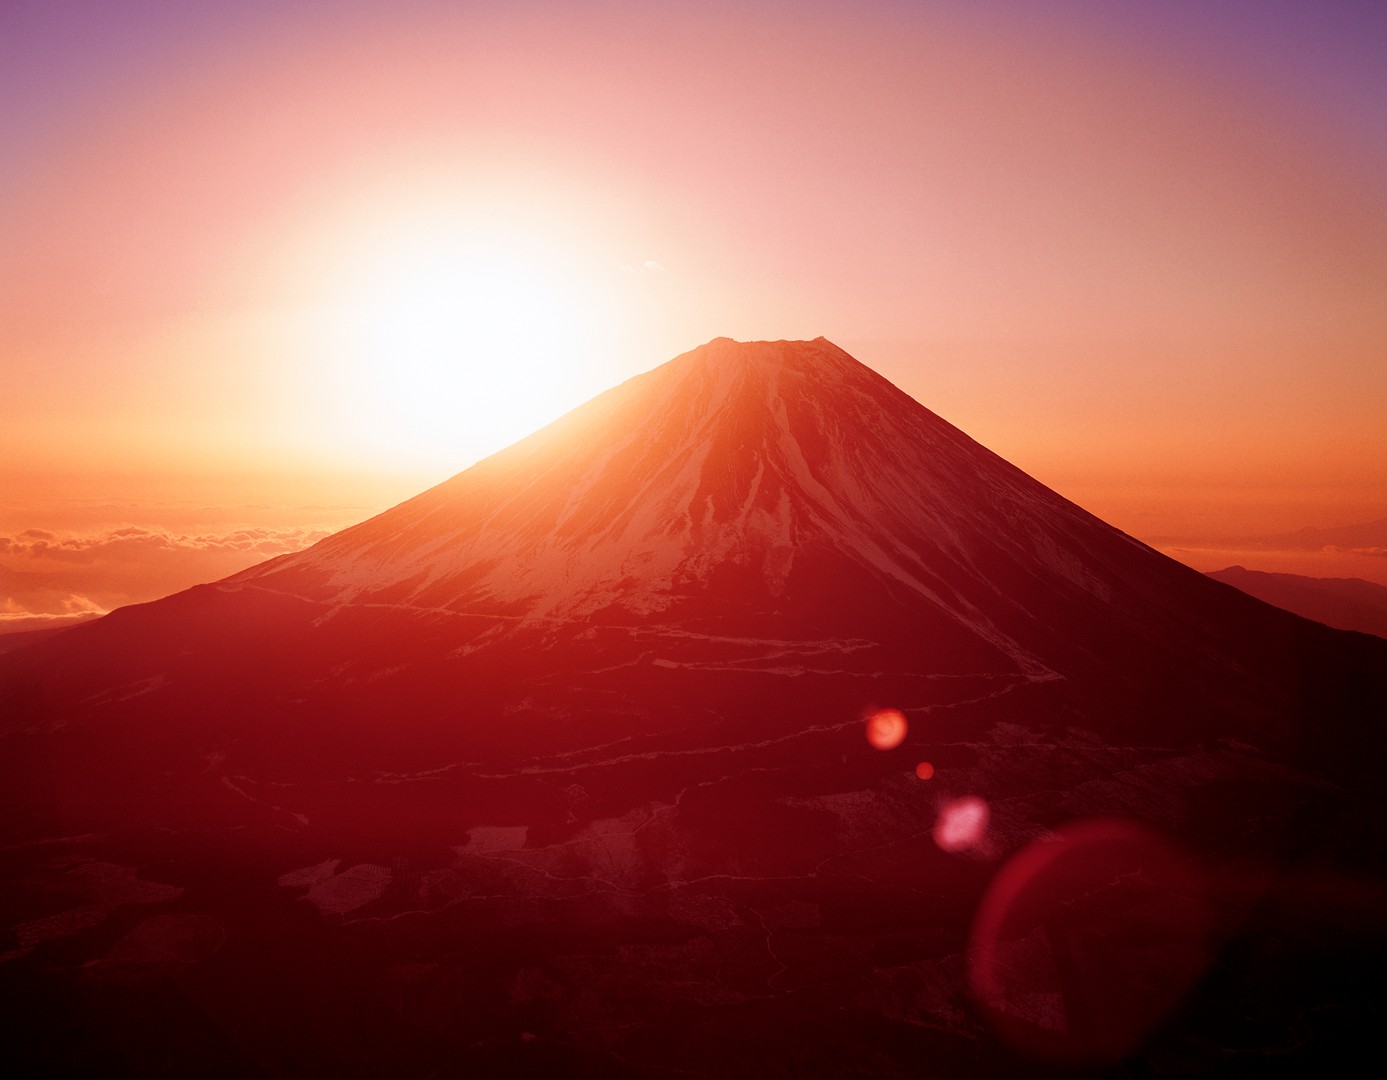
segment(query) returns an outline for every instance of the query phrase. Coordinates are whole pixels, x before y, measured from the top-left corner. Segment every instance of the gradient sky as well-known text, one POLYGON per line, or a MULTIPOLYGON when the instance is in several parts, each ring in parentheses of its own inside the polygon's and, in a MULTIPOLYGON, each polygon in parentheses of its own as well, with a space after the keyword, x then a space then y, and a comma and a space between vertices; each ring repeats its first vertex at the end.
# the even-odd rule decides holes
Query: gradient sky
POLYGON ((131 525, 174 539, 226 542, 243 526, 277 529, 272 543, 347 523, 443 478, 613 383, 721 334, 741 339, 827 336, 1007 459, 1134 535, 1240 536, 1387 516, 1387 5, 1369 2, 594 3, 80 2, 12 0, 0 7, 0 533, 36 529, 93 543, 131 525))

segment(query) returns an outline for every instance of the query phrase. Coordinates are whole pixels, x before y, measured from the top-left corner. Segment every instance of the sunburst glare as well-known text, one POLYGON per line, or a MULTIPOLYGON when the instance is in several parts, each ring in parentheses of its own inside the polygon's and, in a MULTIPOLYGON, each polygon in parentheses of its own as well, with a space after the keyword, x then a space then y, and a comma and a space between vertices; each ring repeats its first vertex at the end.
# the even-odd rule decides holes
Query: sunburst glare
POLYGON ((362 247, 335 300, 320 317, 321 363, 331 371, 328 410, 342 440, 374 454, 456 468, 529 433, 591 396, 596 333, 606 304, 597 274, 580 260, 517 230, 462 225, 442 218, 398 230, 362 247))

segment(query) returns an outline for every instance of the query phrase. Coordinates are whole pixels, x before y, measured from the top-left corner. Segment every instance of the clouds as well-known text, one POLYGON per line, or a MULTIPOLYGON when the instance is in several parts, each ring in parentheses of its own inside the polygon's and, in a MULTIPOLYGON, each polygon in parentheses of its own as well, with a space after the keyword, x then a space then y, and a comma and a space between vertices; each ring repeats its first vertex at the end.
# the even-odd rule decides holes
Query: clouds
POLYGON ((247 528, 224 534, 180 535, 127 526, 98 536, 71 536, 61 538, 48 530, 26 529, 16 537, 0 536, 0 558, 24 558, 42 561, 89 563, 112 559, 119 561, 131 558, 139 551, 180 552, 233 552, 254 554, 266 558, 276 555, 298 551, 326 535, 325 531, 304 529, 278 530, 263 528, 247 528))
POLYGON ((1324 553, 1335 554, 1355 555, 1379 558, 1387 558, 1387 547, 1374 546, 1370 547, 1342 547, 1334 545, 1328 545, 1321 549, 1324 553))
POLYGON ((89 598, 73 592, 59 604, 60 610, 53 612, 37 613, 24 609, 11 597, 7 596, 0 603, 0 619, 36 618, 43 619, 67 619, 93 615, 105 614, 106 609, 102 608, 89 598))
POLYGON ((67 619, 153 599, 201 583, 217 580, 274 556, 301 550, 329 534, 326 530, 245 528, 222 533, 184 534, 129 526, 90 535, 61 535, 39 528, 24 529, 13 536, 0 536, 0 624, 17 625, 19 621, 37 618, 67 619))

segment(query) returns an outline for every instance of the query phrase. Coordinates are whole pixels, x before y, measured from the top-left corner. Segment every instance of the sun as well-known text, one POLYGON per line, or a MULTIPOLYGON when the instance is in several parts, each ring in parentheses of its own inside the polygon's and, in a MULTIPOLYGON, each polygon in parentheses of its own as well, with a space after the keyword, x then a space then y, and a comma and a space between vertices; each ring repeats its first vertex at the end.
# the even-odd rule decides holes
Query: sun
POLYGON ((395 232, 359 251, 328 319, 331 330, 323 394, 333 402, 338 437, 379 457, 455 468, 517 440, 573 407, 591 394, 592 329, 601 301, 580 260, 520 231, 432 222, 395 232))

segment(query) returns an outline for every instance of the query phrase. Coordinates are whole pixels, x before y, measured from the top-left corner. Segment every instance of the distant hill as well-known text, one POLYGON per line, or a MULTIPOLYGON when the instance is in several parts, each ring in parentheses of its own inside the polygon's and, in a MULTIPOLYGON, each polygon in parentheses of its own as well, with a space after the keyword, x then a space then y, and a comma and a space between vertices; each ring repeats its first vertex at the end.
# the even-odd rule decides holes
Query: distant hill
MULTIPOLYGON (((1387 637, 1387 587, 1357 578, 1320 578, 1292 574, 1253 571, 1238 565, 1210 573, 1209 577, 1233 586, 1270 604, 1339 629, 1354 630, 1387 637)), ((1326 534, 1336 530, 1317 530, 1326 534)))

